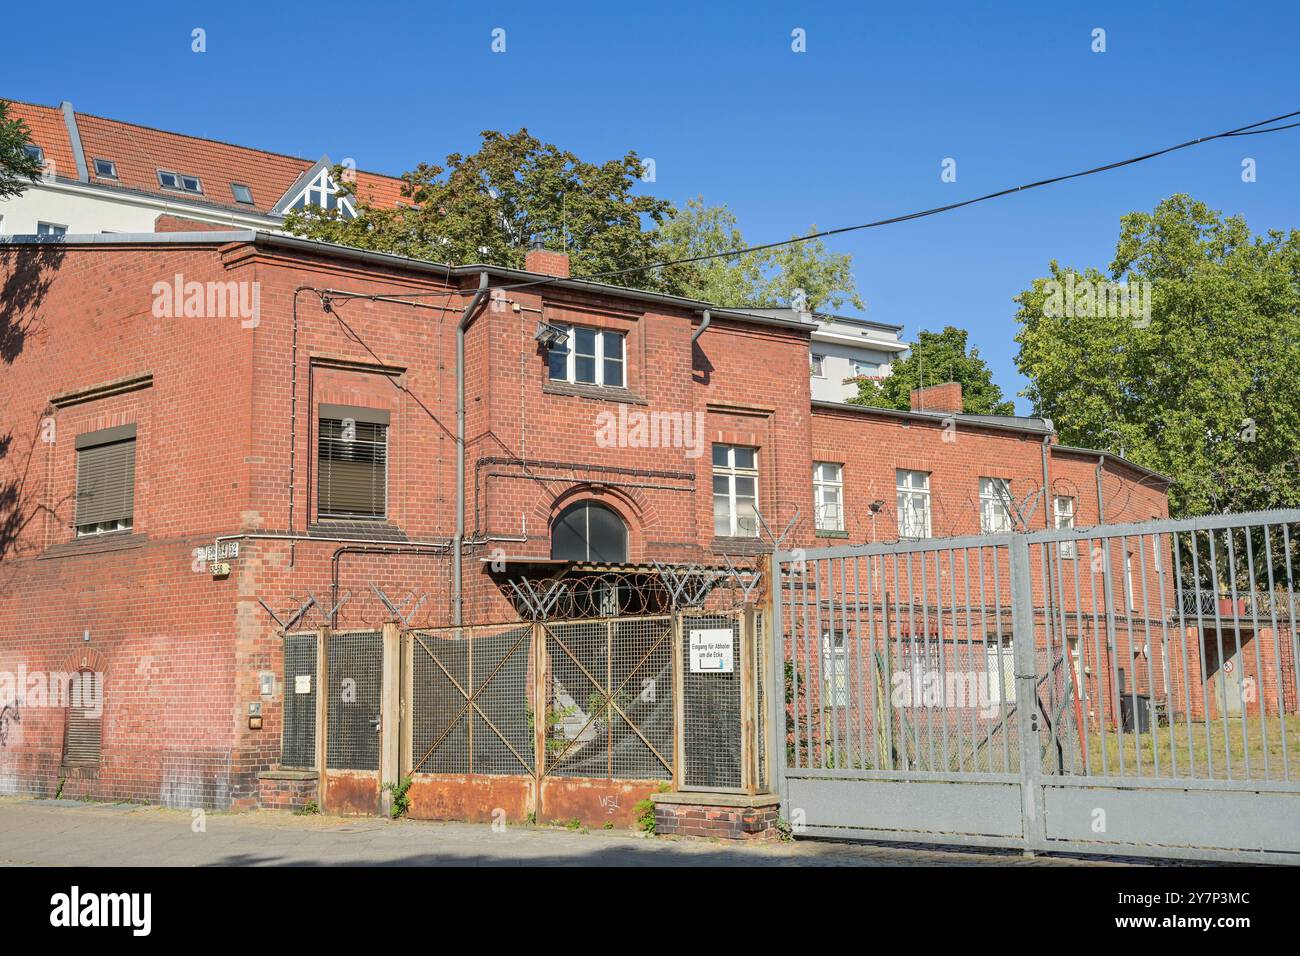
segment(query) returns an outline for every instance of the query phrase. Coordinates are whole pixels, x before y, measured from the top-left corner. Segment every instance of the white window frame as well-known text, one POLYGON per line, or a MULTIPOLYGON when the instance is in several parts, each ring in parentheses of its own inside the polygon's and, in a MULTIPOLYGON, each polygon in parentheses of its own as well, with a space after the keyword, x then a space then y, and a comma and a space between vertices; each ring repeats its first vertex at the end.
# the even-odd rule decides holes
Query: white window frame
POLYGON ((1002 478, 980 476, 979 481, 981 533, 1011 533, 1014 529, 1010 481, 1002 478))
MULTIPOLYGON (((715 509, 714 528, 715 537, 758 537, 758 523, 755 517, 753 530, 746 530, 742 528, 737 508, 736 478, 748 477, 753 479, 755 513, 759 508, 759 450, 750 446, 716 443, 713 448, 721 447, 727 449, 727 461, 726 465, 713 464, 712 475, 715 479, 721 477, 727 480, 728 531, 727 535, 718 535, 715 509), (753 468, 737 467, 735 463, 735 453, 737 449, 744 449, 753 452, 753 468)), ((712 498, 716 499, 718 492, 714 491, 712 498)))
POLYGON ((878 377, 880 374, 881 364, 864 360, 853 360, 853 369, 856 377, 878 377))
MULTIPOLYGON (((1056 529, 1073 529, 1075 525, 1075 497, 1066 495, 1058 495, 1053 497, 1053 513, 1054 525, 1056 529)), ((1061 541, 1059 545, 1059 554, 1061 558, 1073 559, 1077 557, 1077 547, 1075 541, 1061 541)))
POLYGON ((322 168, 292 199, 284 208, 291 211, 302 199, 306 204, 324 210, 328 209, 326 202, 327 197, 332 195, 337 197, 337 210, 346 218, 355 218, 356 213, 350 197, 339 195, 341 191, 327 168, 322 168))
POLYGON ((563 348, 565 352, 565 378, 557 378, 551 373, 548 356, 548 380, 558 382, 596 387, 626 389, 628 379, 626 333, 616 330, 585 326, 583 328, 594 333, 595 343, 594 363, 595 367, 595 382, 581 382, 576 379, 576 369, 575 326, 559 323, 547 323, 558 329, 563 329, 566 333, 564 341, 551 349, 563 348), (617 361, 622 370, 622 383, 614 385, 605 383, 605 361, 617 361), (611 336, 618 341, 620 354, 616 357, 606 355, 606 342, 611 336))
POLYGON ((203 195, 204 191, 200 177, 189 174, 183 174, 170 170, 158 168, 156 172, 160 188, 192 195, 203 195), (175 181, 176 185, 168 185, 162 181, 164 175, 171 176, 175 181), (193 180, 197 188, 191 189, 185 186, 185 180, 193 180))
POLYGON ((896 469, 896 505, 898 524, 898 533, 900 540, 917 540, 931 537, 931 505, 929 480, 930 472, 905 469, 896 469), (922 530, 914 528, 910 517, 914 512, 914 502, 921 503, 924 526, 922 530))
POLYGON ((813 464, 813 483, 815 507, 815 527, 817 531, 840 532, 845 531, 844 508, 843 473, 843 463, 816 461, 813 464), (829 479, 822 477, 823 469, 828 467, 834 469, 834 477, 829 479), (833 489, 837 494, 835 502, 827 502, 827 493, 833 489), (834 520, 827 519, 828 505, 833 505, 835 512, 834 520))
POLYGON ((825 699, 828 706, 838 708, 846 708, 849 704, 847 637, 845 631, 838 630, 823 632, 823 675, 825 699))
POLYGON ((37 226, 37 235, 44 235, 56 237, 61 237, 66 236, 68 230, 68 226, 61 224, 43 221, 38 221, 37 226), (42 232, 44 226, 46 231, 42 232))
POLYGON ((995 635, 989 635, 986 644, 985 677, 988 703, 1014 705, 1016 701, 1015 676, 1013 645, 1010 639, 995 635))
POLYGON ((825 374, 824 365, 826 357, 824 354, 816 353, 810 353, 809 360, 810 376, 816 378, 825 378, 825 374))

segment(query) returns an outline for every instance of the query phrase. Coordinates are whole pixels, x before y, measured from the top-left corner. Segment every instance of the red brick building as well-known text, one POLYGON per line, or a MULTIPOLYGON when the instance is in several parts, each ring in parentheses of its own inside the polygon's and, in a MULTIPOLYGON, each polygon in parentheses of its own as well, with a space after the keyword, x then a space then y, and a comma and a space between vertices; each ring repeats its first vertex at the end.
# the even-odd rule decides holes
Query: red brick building
POLYGON ((6 241, 0 248, 3 364, 0 399, 0 671, 18 674, 102 673, 102 715, 25 700, 1 719, 0 790, 141 800, 178 806, 239 807, 255 801, 258 773, 278 765, 284 689, 278 624, 314 597, 301 626, 371 627, 393 618, 378 592, 414 610, 413 625, 515 620, 502 580, 513 574, 554 575, 577 565, 646 568, 652 561, 714 563, 770 550, 755 513, 778 531, 794 521, 787 545, 893 540, 903 532, 936 536, 1166 516, 1164 479, 1117 457, 1056 445, 1048 421, 963 414, 955 385, 916 394, 911 413, 810 402, 807 323, 568 278, 564 256, 535 250, 527 273, 489 266, 450 267, 261 233, 179 232, 6 241), (464 322, 463 529, 457 529, 457 327, 464 322), (454 601, 456 532, 463 530, 462 598, 454 601))

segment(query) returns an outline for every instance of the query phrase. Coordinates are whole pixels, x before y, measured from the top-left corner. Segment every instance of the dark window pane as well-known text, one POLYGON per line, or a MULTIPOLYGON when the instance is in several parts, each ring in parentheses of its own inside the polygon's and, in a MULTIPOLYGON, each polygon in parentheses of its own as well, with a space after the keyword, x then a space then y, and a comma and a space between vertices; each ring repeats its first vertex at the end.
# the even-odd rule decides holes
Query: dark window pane
POLYGON ((551 347, 548 352, 548 372, 550 380, 558 380, 562 381, 567 379, 567 363, 568 349, 563 345, 551 347))
POLYGON ((575 351, 580 356, 596 356, 596 332, 591 329, 578 327, 573 330, 573 335, 575 342, 575 351))
POLYGON ((562 560, 586 560, 587 556, 585 511, 579 506, 573 506, 563 512, 554 523, 552 530, 552 558, 562 560))
POLYGON ((596 363, 594 358, 580 354, 575 355, 575 381, 580 383, 595 384, 596 363))
POLYGON ((748 469, 755 467, 755 457, 753 449, 748 448, 736 447, 734 454, 734 463, 736 468, 744 468, 748 469))
POLYGON ((570 506, 557 518, 552 527, 552 558, 561 560, 594 561, 609 563, 620 563, 627 560, 627 530, 621 518, 613 511, 597 503, 584 501, 570 506))
POLYGON ((603 385, 613 387, 623 387, 623 362, 616 360, 611 360, 607 358, 604 360, 603 375, 603 385))
POLYGON ((715 443, 712 447, 713 465, 724 467, 728 465, 728 454, 729 446, 715 443))

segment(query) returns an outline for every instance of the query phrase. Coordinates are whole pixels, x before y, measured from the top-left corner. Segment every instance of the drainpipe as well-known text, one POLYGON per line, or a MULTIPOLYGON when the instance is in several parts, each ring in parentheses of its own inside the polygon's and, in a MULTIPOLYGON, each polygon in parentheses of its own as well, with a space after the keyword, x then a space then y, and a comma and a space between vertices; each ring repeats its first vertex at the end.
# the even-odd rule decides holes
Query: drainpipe
POLYGON ((1049 455, 1049 448, 1052 435, 1050 430, 1051 424, 1048 420, 1049 432, 1044 438, 1042 444, 1043 505, 1044 511, 1045 528, 1050 530, 1053 526, 1054 512, 1054 501, 1050 492, 1049 455))
POLYGON ((695 343, 708 328, 711 322, 711 314, 709 309, 703 310, 703 318, 701 324, 694 333, 691 340, 693 346, 695 343))
POLYGON ((465 525, 465 478, 464 474, 465 410, 465 365, 464 344, 466 331, 487 291, 489 278, 488 273, 481 271, 479 286, 471 300, 464 310, 457 326, 456 337, 456 385, 457 389, 456 428, 456 505, 455 531, 452 548, 453 570, 452 622, 456 626, 461 623, 462 589, 462 553, 465 525))
POLYGON ((1105 525, 1104 504, 1102 486, 1102 473, 1104 465, 1106 461, 1106 454, 1101 454, 1099 458, 1095 473, 1096 477, 1096 487, 1099 515, 1098 524, 1105 525))

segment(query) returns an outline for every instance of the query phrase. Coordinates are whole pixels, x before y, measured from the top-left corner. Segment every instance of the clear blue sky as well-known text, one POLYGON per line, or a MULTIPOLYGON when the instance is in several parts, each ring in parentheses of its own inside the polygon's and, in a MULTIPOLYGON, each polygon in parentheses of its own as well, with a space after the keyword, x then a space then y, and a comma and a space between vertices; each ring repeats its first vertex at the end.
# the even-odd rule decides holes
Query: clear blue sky
MULTIPOLYGON (((480 129, 528 129, 593 161, 635 150, 657 162, 656 192, 680 203, 698 194, 734 209, 750 242, 880 218, 1094 165, 1300 108, 1300 3, 1290 2, 1109 2, 824 3, 811 10, 794 3, 318 3, 256 3, 8 4, 0 19, 1 96, 50 104, 70 99, 80 111, 306 156, 353 157, 361 168, 397 174, 422 161, 474 150, 480 129), (207 30, 207 53, 191 53, 192 28, 207 30), (491 53, 491 30, 506 29, 506 54, 491 53), (957 182, 940 182, 940 163, 957 159, 957 182), (792 29, 806 30, 807 53, 791 52, 792 29), (1106 29, 1107 52, 1090 51, 1094 27, 1106 29)), ((905 324, 905 335, 951 323, 967 327, 1008 394, 1025 385, 1014 366, 1014 296, 1050 261, 1104 267, 1111 259, 1120 216, 1183 190, 1226 212, 1242 213, 1255 231, 1300 227, 1300 135, 1297 131, 1222 141, 1147 163, 916 222, 832 239, 832 248, 853 254, 857 281, 872 318, 905 324), (1241 182, 1241 159, 1257 159, 1258 182, 1241 182)))

